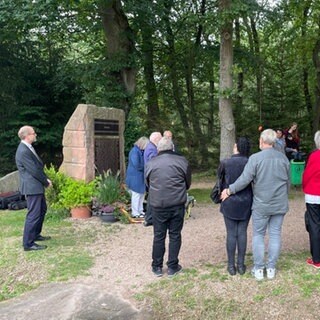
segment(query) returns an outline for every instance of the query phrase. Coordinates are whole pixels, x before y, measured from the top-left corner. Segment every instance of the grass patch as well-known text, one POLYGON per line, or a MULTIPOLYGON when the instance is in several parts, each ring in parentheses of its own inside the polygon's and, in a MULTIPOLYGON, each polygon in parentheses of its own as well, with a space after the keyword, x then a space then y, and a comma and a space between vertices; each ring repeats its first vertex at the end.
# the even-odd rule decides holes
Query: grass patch
POLYGON ((153 313, 153 319, 253 319, 264 319, 266 314, 270 314, 270 304, 280 320, 286 318, 289 314, 299 312, 298 314, 317 315, 317 297, 320 292, 319 284, 320 273, 306 265, 304 258, 307 252, 302 252, 295 254, 282 254, 279 263, 279 271, 274 281, 265 280, 258 283, 250 274, 250 270, 243 276, 238 275, 233 277, 228 275, 224 264, 211 265, 204 264, 195 269, 188 269, 172 279, 164 278, 146 287, 144 291, 135 298, 146 305, 152 305, 153 313), (289 263, 291 267, 287 268, 289 263))
POLYGON ((198 204, 199 203, 206 204, 213 203, 210 197, 210 195, 211 189, 190 189, 188 192, 189 195, 194 196, 198 204))
POLYGON ((216 177, 216 172, 217 168, 214 170, 210 170, 206 172, 202 172, 194 173, 192 175, 192 182, 210 182, 215 181, 216 177))
POLYGON ((22 237, 26 210, 19 211, 0 211, 0 222, 2 229, 0 236, 0 277, 1 281, 0 290, 0 301, 12 298, 20 295, 25 292, 35 288, 44 283, 66 281, 81 275, 87 275, 94 262, 94 258, 90 252, 90 243, 94 242, 99 235, 111 234, 116 232, 120 229, 110 226, 106 227, 102 224, 100 229, 87 222, 79 222, 68 219, 63 219, 49 214, 44 224, 43 234, 52 236, 51 240, 47 241, 48 249, 37 252, 24 252, 22 245, 22 237))

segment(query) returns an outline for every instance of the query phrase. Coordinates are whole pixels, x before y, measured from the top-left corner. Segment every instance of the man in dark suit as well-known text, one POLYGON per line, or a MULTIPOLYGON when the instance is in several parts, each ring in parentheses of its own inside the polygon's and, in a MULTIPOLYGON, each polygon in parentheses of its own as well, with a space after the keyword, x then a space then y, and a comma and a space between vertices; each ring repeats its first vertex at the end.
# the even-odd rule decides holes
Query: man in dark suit
POLYGON ((47 245, 39 245, 34 241, 40 241, 49 240, 51 237, 45 237, 41 235, 42 226, 47 209, 45 197, 45 188, 53 185, 44 172, 44 165, 40 158, 37 154, 32 145, 36 140, 37 134, 31 126, 24 126, 19 129, 18 135, 21 140, 16 152, 16 164, 19 172, 20 182, 20 193, 26 196, 28 212, 26 216, 23 239, 23 246, 25 251, 30 251, 46 249, 47 245))

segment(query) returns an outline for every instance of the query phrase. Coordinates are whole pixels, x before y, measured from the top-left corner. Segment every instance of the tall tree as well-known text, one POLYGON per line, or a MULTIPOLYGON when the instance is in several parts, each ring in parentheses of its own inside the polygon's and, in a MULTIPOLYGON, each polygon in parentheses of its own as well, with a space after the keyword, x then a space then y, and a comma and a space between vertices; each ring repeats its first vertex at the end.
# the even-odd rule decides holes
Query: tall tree
POLYGON ((103 28, 107 41, 107 48, 108 58, 113 61, 113 68, 109 71, 108 76, 114 79, 115 83, 122 85, 128 94, 122 100, 121 106, 125 111, 128 116, 131 106, 131 97, 134 92, 136 84, 136 69, 134 65, 133 55, 135 50, 133 32, 129 25, 128 20, 122 8, 121 0, 99 1, 99 9, 102 20, 103 28))
POLYGON ((142 62, 145 86, 147 97, 146 101, 147 109, 147 120, 146 118, 147 128, 151 131, 160 131, 164 128, 161 123, 158 92, 155 79, 154 62, 154 28, 153 24, 154 16, 154 3, 150 2, 144 3, 143 1, 139 1, 137 7, 137 24, 139 28, 139 32, 141 33, 141 51, 142 55, 141 58, 142 62))
POLYGON ((219 85, 220 89, 219 106, 219 111, 221 127, 220 148, 220 160, 228 157, 232 154, 232 150, 235 140, 235 127, 232 106, 232 100, 231 98, 233 86, 232 72, 233 58, 233 22, 231 12, 231 8, 232 0, 219 0, 219 6, 220 14, 223 18, 220 34, 220 81, 219 85))

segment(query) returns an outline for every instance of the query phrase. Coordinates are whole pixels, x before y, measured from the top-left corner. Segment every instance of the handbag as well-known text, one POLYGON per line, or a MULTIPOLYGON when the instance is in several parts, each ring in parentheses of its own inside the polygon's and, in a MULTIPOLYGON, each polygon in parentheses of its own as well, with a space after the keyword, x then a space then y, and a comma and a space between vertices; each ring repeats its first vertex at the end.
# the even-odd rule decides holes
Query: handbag
POLYGON ((210 197, 215 204, 217 204, 221 203, 221 199, 220 198, 221 194, 220 183, 219 179, 218 179, 213 188, 210 194, 210 197))
POLYGON ((224 179, 224 168, 222 164, 221 165, 221 170, 218 170, 219 174, 218 173, 218 178, 210 194, 210 197, 212 201, 216 204, 218 204, 222 202, 222 201, 220 198, 222 190, 222 187, 224 179))

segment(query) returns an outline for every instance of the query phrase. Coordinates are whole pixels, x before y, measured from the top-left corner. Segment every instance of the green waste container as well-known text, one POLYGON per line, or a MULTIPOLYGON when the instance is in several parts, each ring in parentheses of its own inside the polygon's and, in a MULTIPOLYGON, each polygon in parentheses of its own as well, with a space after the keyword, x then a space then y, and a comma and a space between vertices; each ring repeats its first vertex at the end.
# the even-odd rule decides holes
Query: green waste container
POLYGON ((290 180, 292 185, 301 185, 302 183, 302 177, 305 166, 305 161, 296 162, 293 160, 291 160, 290 163, 290 180))

